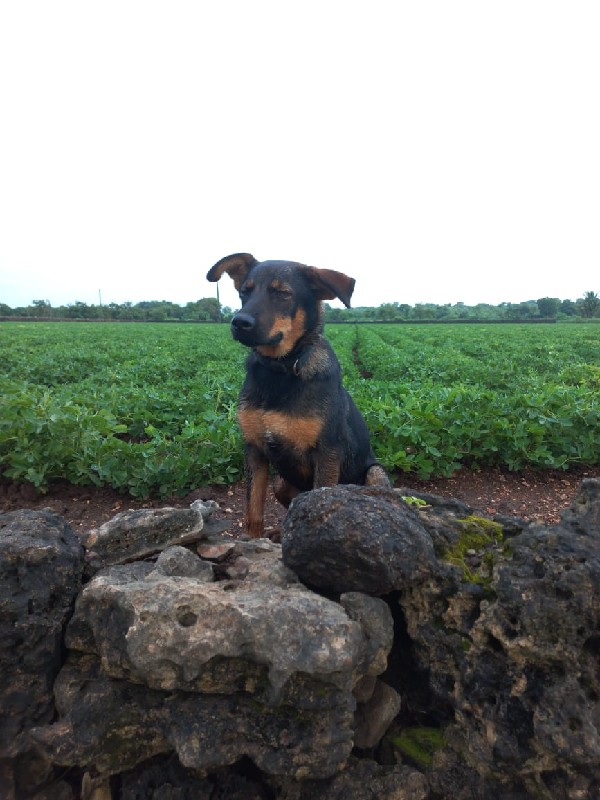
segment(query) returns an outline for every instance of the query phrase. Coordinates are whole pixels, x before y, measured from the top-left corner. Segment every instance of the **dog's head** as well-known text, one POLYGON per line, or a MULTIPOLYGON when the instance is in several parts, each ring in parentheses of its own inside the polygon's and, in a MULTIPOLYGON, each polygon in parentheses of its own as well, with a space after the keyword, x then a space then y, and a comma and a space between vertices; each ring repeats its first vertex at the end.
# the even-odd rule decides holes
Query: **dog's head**
POLYGON ((241 253, 224 257, 212 267, 206 276, 209 281, 218 281, 225 272, 232 278, 242 301, 242 307, 233 317, 231 325, 233 337, 244 345, 254 348, 263 355, 272 358, 281 358, 293 351, 298 341, 308 333, 317 329, 321 323, 321 301, 338 297, 348 307, 355 283, 353 279, 337 271, 322 269, 288 261, 272 261, 258 262, 251 254, 241 253))

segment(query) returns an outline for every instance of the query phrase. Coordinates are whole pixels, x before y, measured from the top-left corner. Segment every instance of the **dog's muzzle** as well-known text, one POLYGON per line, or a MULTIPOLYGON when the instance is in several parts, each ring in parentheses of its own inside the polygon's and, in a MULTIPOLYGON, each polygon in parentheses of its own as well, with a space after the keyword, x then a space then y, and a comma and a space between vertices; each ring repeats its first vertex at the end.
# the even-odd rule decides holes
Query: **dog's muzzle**
POLYGON ((241 312, 233 316, 231 323, 231 329, 234 340, 242 340, 251 334, 254 330, 256 326, 256 320, 251 315, 241 312))
POLYGON ((257 327, 256 319, 252 316, 242 311, 238 313, 232 318, 231 325, 231 329, 233 338, 243 344, 250 347, 263 346, 275 346, 283 339, 283 333, 278 333, 272 337, 262 337, 260 332, 257 327))

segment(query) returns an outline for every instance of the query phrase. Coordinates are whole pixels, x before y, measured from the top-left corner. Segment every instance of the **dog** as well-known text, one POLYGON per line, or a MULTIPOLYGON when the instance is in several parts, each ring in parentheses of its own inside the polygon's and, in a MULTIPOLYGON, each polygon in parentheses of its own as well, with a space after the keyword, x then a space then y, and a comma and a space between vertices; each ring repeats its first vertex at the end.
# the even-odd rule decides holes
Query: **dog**
POLYGON ((338 298, 349 308, 355 280, 339 272, 288 261, 259 261, 248 253, 235 253, 220 260, 208 271, 207 280, 217 282, 225 272, 233 281, 243 304, 231 320, 232 338, 251 349, 246 366, 246 377, 239 396, 238 419, 245 443, 244 459, 247 487, 246 532, 252 538, 264 535, 264 509, 270 464, 278 474, 274 495, 287 508, 296 494, 315 488, 343 484, 390 485, 387 475, 374 457, 366 422, 342 384, 340 363, 323 333, 323 301, 338 298))

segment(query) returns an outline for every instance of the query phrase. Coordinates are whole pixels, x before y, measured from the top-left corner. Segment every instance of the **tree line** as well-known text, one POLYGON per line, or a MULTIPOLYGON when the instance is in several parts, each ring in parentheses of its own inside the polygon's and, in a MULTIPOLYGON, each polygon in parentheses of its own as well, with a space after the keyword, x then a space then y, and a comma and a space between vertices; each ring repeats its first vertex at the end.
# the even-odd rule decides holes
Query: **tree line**
POLYGON ((232 310, 222 307, 216 298, 204 298, 199 300, 182 305, 167 301, 144 301, 134 304, 130 302, 102 304, 89 304, 79 301, 72 304, 52 306, 48 300, 33 300, 31 306, 12 308, 0 302, 0 317, 12 317, 46 319, 152 322, 184 321, 189 322, 214 322, 221 321, 225 313, 233 314, 232 310))
POLYGON ((461 303, 438 305, 440 304, 420 303, 413 306, 401 303, 386 303, 376 307, 355 308, 345 309, 326 307, 326 321, 460 321, 464 320, 499 321, 526 321, 538 319, 561 320, 600 317, 600 295, 591 291, 576 301, 546 297, 518 303, 504 302, 498 305, 486 304, 482 303, 472 306, 461 303))
MULTIPOLYGON (((347 309, 335 308, 325 303, 325 322, 361 322, 374 321, 388 322, 477 320, 484 321, 528 321, 537 319, 568 320, 600 318, 600 296, 595 292, 589 291, 576 301, 546 297, 518 303, 506 302, 496 305, 482 303, 472 306, 461 303, 439 305, 430 303, 409 304, 393 302, 374 307, 360 307, 347 309)), ((33 300, 29 306, 12 308, 6 304, 0 302, 0 318, 13 318, 151 322, 229 322, 234 312, 230 307, 220 305, 216 298, 203 298, 183 305, 167 301, 145 301, 134 304, 130 302, 89 305, 80 301, 68 305, 52 306, 48 300, 33 300)))

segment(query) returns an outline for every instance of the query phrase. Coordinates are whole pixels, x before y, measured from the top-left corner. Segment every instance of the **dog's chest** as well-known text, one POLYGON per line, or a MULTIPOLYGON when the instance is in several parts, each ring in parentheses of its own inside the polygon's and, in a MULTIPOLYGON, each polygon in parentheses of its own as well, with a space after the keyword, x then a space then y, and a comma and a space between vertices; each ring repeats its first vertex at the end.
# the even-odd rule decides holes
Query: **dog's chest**
POLYGON ((241 405, 238 411, 238 419, 245 441, 267 451, 274 446, 283 445, 301 452, 316 448, 323 425, 322 418, 315 416, 304 416, 294 415, 280 411, 263 409, 241 405))

